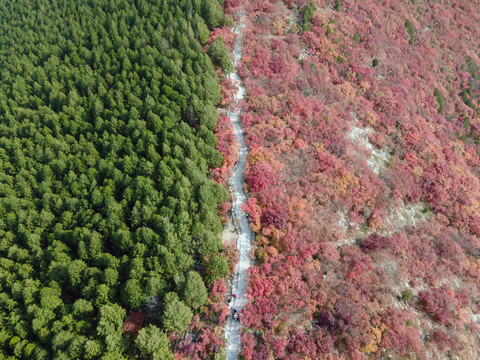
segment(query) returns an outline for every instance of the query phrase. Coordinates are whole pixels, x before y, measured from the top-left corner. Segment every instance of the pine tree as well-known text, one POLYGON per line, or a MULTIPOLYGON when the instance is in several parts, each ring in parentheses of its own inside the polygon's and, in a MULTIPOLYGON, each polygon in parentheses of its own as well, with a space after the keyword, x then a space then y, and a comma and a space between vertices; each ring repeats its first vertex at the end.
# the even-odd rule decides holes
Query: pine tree
POLYGON ((185 283, 182 289, 182 297, 187 305, 193 308, 197 308, 204 304, 208 297, 207 290, 200 274, 195 271, 190 271, 187 275, 185 283))
POLYGON ((182 333, 187 330, 188 326, 192 319, 193 315, 189 307, 187 306, 179 299, 177 294, 173 292, 170 292, 165 295, 164 302, 164 308, 163 313, 161 316, 161 320, 165 329, 168 331, 173 331, 178 333, 182 333))

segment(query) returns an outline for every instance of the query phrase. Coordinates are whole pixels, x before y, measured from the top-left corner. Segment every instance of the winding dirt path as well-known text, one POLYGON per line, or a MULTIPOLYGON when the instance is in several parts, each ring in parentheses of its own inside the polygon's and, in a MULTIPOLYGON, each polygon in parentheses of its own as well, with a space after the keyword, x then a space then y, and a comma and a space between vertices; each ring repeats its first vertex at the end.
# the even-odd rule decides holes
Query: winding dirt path
MULTIPOLYGON (((237 34, 236 42, 233 50, 235 70, 229 76, 237 87, 237 92, 234 97, 234 101, 227 114, 233 124, 235 136, 239 146, 239 155, 229 182, 229 187, 233 198, 232 217, 238 234, 237 245, 239 252, 239 260, 232 281, 232 294, 236 294, 236 298, 232 298, 229 306, 231 310, 235 309, 240 312, 247 301, 246 293, 247 285, 247 271, 252 262, 249 256, 254 235, 249 226, 249 222, 246 214, 242 209, 242 204, 247 200, 247 196, 243 190, 244 178, 244 174, 248 149, 245 143, 244 133, 240 119, 241 109, 239 105, 245 94, 245 90, 236 68, 242 56, 242 31, 245 27, 244 23, 245 17, 245 13, 242 8, 236 27, 232 30, 237 34)), ((225 337, 227 341, 226 360, 233 360, 237 359, 238 354, 241 349, 241 323, 234 320, 230 315, 225 328, 225 337)))

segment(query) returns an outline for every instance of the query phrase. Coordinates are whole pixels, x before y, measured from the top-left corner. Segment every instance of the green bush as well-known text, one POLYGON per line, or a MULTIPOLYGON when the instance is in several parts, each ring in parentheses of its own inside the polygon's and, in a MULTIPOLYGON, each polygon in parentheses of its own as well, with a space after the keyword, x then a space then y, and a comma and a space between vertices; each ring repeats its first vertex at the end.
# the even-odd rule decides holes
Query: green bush
POLYGON ((445 98, 443 96, 440 92, 438 88, 435 88, 434 91, 434 95, 436 99, 438 107, 438 111, 439 113, 443 113, 444 107, 445 98))
POLYGON ((412 44, 416 33, 416 31, 415 27, 411 24, 410 20, 406 19, 408 20, 405 20, 405 24, 404 24, 408 34, 410 36, 409 41, 410 44, 412 44))
POLYGON ((232 62, 228 50, 225 46, 223 37, 217 37, 212 43, 207 51, 208 55, 212 58, 213 62, 220 66, 226 75, 234 70, 232 62))
POLYGON ((337 12, 341 12, 341 5, 340 0, 335 0, 335 9, 337 12))
POLYGON ((164 327, 167 331, 171 331, 179 333, 186 331, 191 321, 193 316, 192 312, 188 306, 187 306, 179 299, 177 294, 173 292, 165 294, 164 302, 164 306, 163 313, 161 316, 161 320, 164 327))
POLYGON ((209 261, 206 266, 207 271, 210 275, 211 280, 214 280, 225 276, 228 272, 228 264, 225 258, 221 256, 213 256, 209 261))
POLYGON ((170 343, 168 339, 166 334, 157 327, 153 325, 149 325, 140 330, 136 339, 135 343, 139 350, 144 355, 146 359, 157 360, 174 360, 174 356, 170 348, 170 343))
POLYGON ((413 293, 411 289, 407 289, 402 292, 402 300, 405 302, 407 302, 411 300, 413 296, 413 293))
POLYGON ((193 308, 197 308, 206 303, 208 296, 207 290, 200 274, 194 271, 190 271, 187 275, 186 280, 182 288, 182 298, 188 306, 193 308))
POLYGON ((314 2, 312 1, 310 1, 307 5, 303 7, 301 12, 302 14, 302 25, 304 26, 309 23, 316 10, 316 6, 314 2))
POLYGON ((327 36, 332 34, 333 32, 329 24, 328 26, 327 24, 326 33, 327 36))

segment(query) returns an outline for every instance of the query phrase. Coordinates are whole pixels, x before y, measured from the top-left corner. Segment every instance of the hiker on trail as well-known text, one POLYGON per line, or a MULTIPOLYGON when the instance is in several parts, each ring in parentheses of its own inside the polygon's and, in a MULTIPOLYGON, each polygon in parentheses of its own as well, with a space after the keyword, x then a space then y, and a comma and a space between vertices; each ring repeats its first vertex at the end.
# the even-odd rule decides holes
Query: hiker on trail
POLYGON ((236 314, 237 312, 237 310, 235 309, 233 309, 233 313, 236 314))
POLYGON ((231 295, 233 296, 231 297, 236 298, 236 295, 234 294, 231 295))
POLYGON ((234 314, 233 315, 233 319, 237 321, 238 321, 238 314, 236 313, 234 314))

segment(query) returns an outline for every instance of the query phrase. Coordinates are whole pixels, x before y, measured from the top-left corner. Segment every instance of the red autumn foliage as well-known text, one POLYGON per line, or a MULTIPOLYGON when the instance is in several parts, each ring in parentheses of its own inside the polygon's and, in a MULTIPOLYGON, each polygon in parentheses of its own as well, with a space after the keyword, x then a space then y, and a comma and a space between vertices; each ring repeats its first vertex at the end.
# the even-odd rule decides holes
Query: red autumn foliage
POLYGON ((437 288, 431 290, 419 292, 418 296, 419 298, 419 302, 424 311, 430 315, 439 323, 443 325, 447 325, 452 323, 454 319, 452 314, 454 309, 454 302, 448 290, 443 288, 437 288))
MULTIPOLYGON (((218 141, 216 148, 223 155, 223 163, 221 167, 212 170, 213 180, 227 187, 227 183, 230 176, 237 157, 237 146, 233 129, 230 119, 227 116, 219 115, 217 125, 215 131, 218 141)), ((225 210, 228 211, 229 207, 225 210)))
POLYGON ((280 359, 321 358, 329 359, 404 358, 434 358, 433 353, 450 351, 462 358, 474 358, 479 345, 471 316, 480 312, 473 302, 480 294, 480 237, 480 158, 477 152, 479 117, 477 109, 480 92, 478 45, 480 17, 479 4, 464 0, 448 0, 441 2, 361 1, 341 0, 337 11, 335 1, 314 1, 316 8, 308 26, 301 24, 302 10, 310 1, 304 0, 269 1, 247 0, 244 5, 247 18, 243 41, 243 56, 239 71, 247 91, 242 119, 250 152, 245 180, 252 195, 246 204, 252 227, 258 234, 255 251, 259 265, 251 270, 249 286, 250 301, 245 310, 244 321, 249 330, 243 337, 245 359, 276 358, 280 359), (462 341, 452 345, 460 335, 462 341))
POLYGON ((207 42, 207 45, 211 44, 216 38, 221 37, 223 38, 226 46, 229 50, 232 50, 236 40, 236 34, 232 32, 230 28, 226 27, 222 27, 220 28, 216 28, 211 31, 210 36, 207 42))
POLYGON ((275 209, 267 209, 262 216, 262 222, 264 226, 267 226, 272 225, 279 229, 283 229, 285 226, 289 217, 288 211, 281 207, 279 207, 275 209))
POLYGON ((270 165, 263 162, 255 162, 248 170, 245 176, 245 180, 250 187, 251 192, 258 192, 266 189, 271 186, 275 184, 274 174, 272 169, 270 165))
POLYGON ((434 330, 432 335, 434 340, 438 346, 441 351, 444 351, 454 349, 456 344, 456 341, 446 333, 442 331, 438 330, 434 330))
POLYGON ((396 308, 389 308, 387 310, 382 318, 382 322, 387 326, 387 330, 382 338, 381 344, 388 354, 394 354, 401 357, 406 356, 409 351, 412 351, 416 353, 421 353, 420 337, 418 329, 414 326, 408 324, 409 319, 411 322, 410 314, 396 308))
POLYGON ((124 320, 122 335, 127 334, 131 335, 132 340, 136 338, 138 333, 141 329, 143 327, 143 323, 145 318, 145 314, 141 312, 130 311, 128 317, 124 320))

